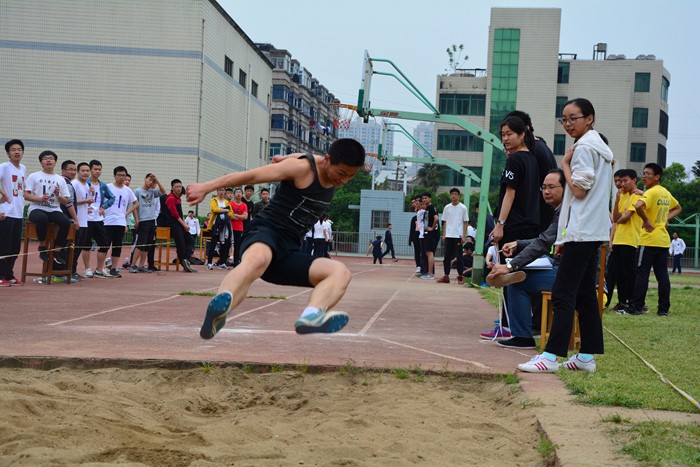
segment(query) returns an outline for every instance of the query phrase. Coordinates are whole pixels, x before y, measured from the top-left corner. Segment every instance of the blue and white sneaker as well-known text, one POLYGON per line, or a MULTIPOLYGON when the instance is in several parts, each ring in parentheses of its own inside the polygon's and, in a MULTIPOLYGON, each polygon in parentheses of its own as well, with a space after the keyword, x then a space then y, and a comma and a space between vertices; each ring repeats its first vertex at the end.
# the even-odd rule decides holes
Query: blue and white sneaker
POLYGON ((223 328, 226 322, 226 319, 231 311, 231 309, 233 298, 231 292, 222 292, 213 297, 208 306, 203 324, 200 330, 200 336, 204 339, 210 339, 214 337, 217 332, 223 328))
POLYGON ((319 333, 333 333, 339 331, 348 323, 349 319, 348 315, 344 312, 335 311, 331 312, 326 312, 321 309, 316 313, 300 318, 295 322, 294 326, 297 334, 319 333))

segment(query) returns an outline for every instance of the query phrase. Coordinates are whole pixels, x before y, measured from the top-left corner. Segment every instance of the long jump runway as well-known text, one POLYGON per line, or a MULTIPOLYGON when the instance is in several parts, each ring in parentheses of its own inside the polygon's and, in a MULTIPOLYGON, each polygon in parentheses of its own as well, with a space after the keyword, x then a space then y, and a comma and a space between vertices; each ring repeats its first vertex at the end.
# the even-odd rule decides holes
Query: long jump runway
MULTIPOLYGON (((453 283, 440 284, 415 277, 413 262, 408 260, 373 266, 371 260, 358 257, 339 257, 352 271, 353 278, 345 296, 335 309, 349 313, 350 322, 340 333, 297 335, 292 326, 308 300, 311 289, 278 286, 258 280, 250 288, 247 299, 237 308, 224 329, 210 341, 199 338, 199 328, 210 296, 182 295, 183 292, 215 292, 226 271, 209 271, 199 265, 197 274, 170 271, 150 274, 122 272, 122 278, 86 280, 75 284, 37 284, 30 281, 23 287, 0 288, 0 357, 5 365, 45 365, 66 360, 115 361, 136 365, 152 362, 204 362, 330 366, 354 365, 375 368, 406 368, 418 365, 423 369, 492 374, 513 372, 516 364, 535 354, 534 350, 519 352, 498 347, 495 343, 479 339, 479 333, 492 328, 497 311, 482 299, 476 290, 453 283)), ((436 270, 441 271, 442 265, 437 261, 436 270)))

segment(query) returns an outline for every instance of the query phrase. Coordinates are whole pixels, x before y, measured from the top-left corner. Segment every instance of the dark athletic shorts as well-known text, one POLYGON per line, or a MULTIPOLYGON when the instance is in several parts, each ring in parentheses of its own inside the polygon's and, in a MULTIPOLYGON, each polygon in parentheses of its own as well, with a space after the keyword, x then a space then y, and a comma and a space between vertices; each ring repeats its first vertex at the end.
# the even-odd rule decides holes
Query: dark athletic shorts
POLYGON ((425 241, 426 247, 426 251, 432 252, 434 253, 436 251, 441 237, 437 231, 431 231, 425 236, 426 242, 425 241))
POLYGON ((88 241, 90 242, 94 240, 97 244, 99 246, 103 248, 108 246, 106 234, 103 221, 88 221, 88 241))
POLYGON ((279 229, 255 222, 251 222, 244 233, 241 245, 241 256, 252 243, 264 243, 272 249, 273 257, 271 263, 261 278, 266 281, 275 284, 308 287, 312 287, 309 281, 309 271, 311 264, 315 258, 301 251, 300 239, 290 237, 280 233, 279 229))

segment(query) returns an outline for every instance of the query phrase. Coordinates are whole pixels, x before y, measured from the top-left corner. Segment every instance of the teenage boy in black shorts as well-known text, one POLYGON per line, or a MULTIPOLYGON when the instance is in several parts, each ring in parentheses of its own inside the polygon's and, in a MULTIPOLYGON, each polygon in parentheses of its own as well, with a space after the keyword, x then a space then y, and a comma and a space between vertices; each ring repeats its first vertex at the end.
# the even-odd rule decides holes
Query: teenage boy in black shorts
POLYGON ((220 286, 218 294, 210 301, 200 333, 201 338, 210 339, 223 327, 232 309, 243 301, 252 282, 259 277, 274 284, 313 287, 307 307, 295 323, 296 333, 303 334, 317 332, 330 333, 339 331, 347 324, 349 317, 345 312, 329 311, 343 296, 352 274, 342 263, 325 258, 314 258, 303 253, 300 247, 303 236, 327 209, 331 202, 335 188, 348 182, 364 164, 365 151, 361 144, 352 139, 340 139, 333 142, 327 155, 294 154, 277 163, 247 171, 229 174, 208 182, 193 184, 187 187, 187 201, 191 206, 203 201, 208 194, 220 187, 235 186, 281 181, 275 195, 266 208, 253 218, 242 238, 242 259, 240 264, 225 277, 220 286))

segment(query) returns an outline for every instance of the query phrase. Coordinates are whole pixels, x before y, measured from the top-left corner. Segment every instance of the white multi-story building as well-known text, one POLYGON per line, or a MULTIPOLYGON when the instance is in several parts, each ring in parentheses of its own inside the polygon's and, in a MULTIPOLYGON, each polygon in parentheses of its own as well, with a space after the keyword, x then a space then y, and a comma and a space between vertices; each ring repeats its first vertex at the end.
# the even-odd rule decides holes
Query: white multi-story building
POLYGON ((289 51, 275 48, 273 44, 259 43, 258 47, 273 64, 273 79, 271 111, 270 156, 300 152, 309 152, 319 154, 327 153, 337 134, 335 126, 337 119, 338 109, 329 105, 337 101, 334 96, 312 76, 311 72, 294 59, 289 51))
MULTIPOLYGON (((431 123, 420 122, 413 130, 412 135, 424 148, 430 151, 430 155, 417 145, 413 143, 412 157, 423 157, 428 158, 432 156, 435 149, 435 125, 431 123)), ((415 176, 421 165, 416 163, 410 163, 407 168, 409 176, 415 176)))
MULTIPOLYGON (((147 172, 155 172, 167 188, 171 179, 178 178, 185 184, 267 164, 269 150, 270 96, 272 85, 272 65, 229 15, 213 0, 154 0, 143 2, 120 0, 101 2, 89 0, 0 1, 0 141, 19 137, 26 145, 25 160, 29 173, 39 168, 37 157, 42 150, 51 149, 59 155, 59 161, 70 159, 77 162, 99 159, 103 165, 103 179, 111 182, 113 167, 125 165, 138 187, 147 172)), ((208 203, 202 203, 199 214, 208 211, 208 203)))
MULTIPOLYGON (((666 166, 666 144, 668 132, 668 92, 670 77, 661 60, 647 54, 628 58, 623 55, 608 54, 615 44, 591 44, 592 52, 591 59, 583 59, 576 54, 559 51, 561 9, 543 9, 521 8, 492 8, 488 42, 488 64, 486 69, 471 69, 437 77, 437 101, 441 113, 459 115, 498 136, 500 123, 507 113, 516 109, 530 113, 536 135, 543 137, 559 159, 573 142, 558 122, 563 105, 569 99, 582 97, 591 101, 596 111, 595 128, 608 137, 616 162, 616 168, 634 168, 639 174, 645 163, 654 162, 666 166)), ((454 125, 436 124, 436 157, 450 159, 481 174, 483 142, 454 125)), ((499 177, 504 156, 496 150, 492 180, 499 177)), ((445 170, 444 185, 460 185, 460 176, 445 170)))

